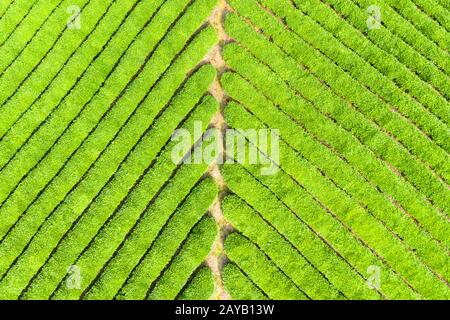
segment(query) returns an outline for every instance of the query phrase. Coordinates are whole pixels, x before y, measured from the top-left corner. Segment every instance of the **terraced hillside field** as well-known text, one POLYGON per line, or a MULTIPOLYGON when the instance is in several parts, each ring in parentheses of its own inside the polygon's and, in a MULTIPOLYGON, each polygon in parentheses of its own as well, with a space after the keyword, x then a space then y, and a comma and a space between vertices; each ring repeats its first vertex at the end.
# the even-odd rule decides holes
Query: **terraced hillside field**
POLYGON ((0 0, 0 299, 316 299, 450 299, 450 1, 439 0, 0 0), (181 144, 179 134, 190 139, 181 144))

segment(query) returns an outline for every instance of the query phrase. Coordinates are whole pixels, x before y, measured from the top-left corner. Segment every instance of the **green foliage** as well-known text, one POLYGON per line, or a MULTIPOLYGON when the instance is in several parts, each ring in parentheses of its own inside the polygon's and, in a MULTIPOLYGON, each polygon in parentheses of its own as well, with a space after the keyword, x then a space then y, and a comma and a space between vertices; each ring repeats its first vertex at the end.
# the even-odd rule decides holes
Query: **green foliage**
MULTIPOLYGON (((450 129, 450 20, 448 0, 227 0, 227 10, 219 0, 6 0, 0 1, 0 262, 0 299, 215 299, 230 295, 231 299, 450 299, 450 261, 450 129), (246 141, 244 159, 259 159, 258 163, 183 162, 210 149, 209 133, 220 142, 235 130, 246 141), (242 130, 265 130, 277 135, 266 142, 247 138, 242 130), (180 143, 173 133, 180 128, 191 137, 180 155, 180 143), (369 6, 379 8, 380 25, 371 28, 369 6), (79 28, 69 24, 69 18, 81 21, 79 28), (266 175, 269 165, 277 169, 266 175)), ((226 144, 223 154, 229 161, 236 157, 226 144)))
POLYGON ((225 249, 227 254, 230 259, 241 267, 244 271, 253 281, 262 290, 272 299, 301 300, 309 299, 273 262, 253 243, 241 235, 234 233, 227 238, 225 242, 225 249))
MULTIPOLYGON (((432 41, 412 24, 413 23, 397 12, 398 9, 393 8, 386 2, 382 0, 377 0, 376 4, 381 7, 383 24, 394 33, 410 45, 424 56, 428 58, 441 69, 447 76, 450 75, 450 61, 446 55, 445 51, 432 41)), ((374 3, 373 0, 354 0, 360 7, 365 9, 369 6, 374 3)), ((447 0, 439 0, 444 2, 447 0)), ((418 21, 413 22, 417 23, 418 21)))
MULTIPOLYGON (((159 232, 157 226, 164 224, 164 219, 174 207, 178 205, 181 199, 201 176, 206 168, 205 164, 192 167, 186 166, 179 168, 170 159, 174 143, 172 142, 165 146, 161 154, 139 183, 127 196, 119 207, 111 206, 109 213, 104 206, 97 206, 97 212, 93 212, 88 216, 80 221, 70 235, 60 244, 59 249, 46 264, 32 283, 25 295, 28 298, 49 296, 63 278, 66 271, 64 266, 75 263, 75 259, 81 260, 84 264, 89 265, 89 270, 99 268, 108 261, 108 266, 104 274, 100 275, 97 283, 93 288, 93 295, 114 296, 128 275, 125 270, 131 271, 145 251, 151 239, 150 234, 159 232), (135 226, 138 220, 146 222, 153 221, 141 234, 137 231, 124 243, 122 249, 109 261, 110 257, 119 243, 125 238, 125 232, 134 226, 139 230, 144 229, 142 225, 135 226), (94 244, 79 257, 81 250, 94 237, 94 244), (113 215, 106 222, 107 214, 113 215), (122 237, 117 236, 122 233, 122 237)), ((201 121, 206 124, 218 107, 209 97, 199 106, 195 110, 191 116, 182 127, 193 132, 193 121, 201 121)), ((212 189, 208 189, 214 195, 212 189)), ((208 202, 208 196, 204 199, 208 202)))
MULTIPOLYGON (((253 242, 258 243, 259 249, 264 251, 270 258, 298 287, 303 289, 306 294, 313 299, 343 299, 344 297, 329 281, 308 258, 310 258, 309 252, 314 252, 313 256, 318 258, 322 263, 326 261, 336 269, 340 269, 340 274, 343 278, 347 271, 342 270, 340 265, 327 254, 317 237, 309 233, 306 227, 298 223, 293 219, 289 220, 287 213, 269 206, 269 201, 264 205, 265 212, 258 213, 242 200, 234 196, 228 196, 223 203, 224 217, 253 242), (286 233, 290 234, 295 229, 300 238, 295 239, 295 243, 289 242, 284 238, 286 233), (290 226, 292 230, 286 231, 286 227, 279 224, 283 219, 290 226)), ((359 294, 353 292, 340 289, 346 294, 359 294)), ((356 273, 352 276, 346 275, 347 279, 357 278, 356 273)), ((262 193, 259 201, 267 195, 262 193)), ((240 182, 243 186, 245 183, 242 179, 240 182)), ((230 184, 232 191, 235 185, 230 184)))
MULTIPOLYGON (((400 241, 384 226, 382 222, 375 218, 360 205, 339 189, 331 181, 327 180, 323 173, 317 171, 297 154, 289 152, 283 147, 283 143, 280 142, 281 167, 292 167, 294 171, 289 171, 290 175, 294 176, 298 183, 305 185, 306 189, 311 191, 321 205, 325 206, 356 234, 370 247, 381 254, 397 272, 401 272, 410 281, 416 283, 417 287, 423 286, 423 294, 428 295, 441 294, 447 292, 446 286, 430 272, 428 267, 421 263, 419 258, 400 241), (436 292, 441 289, 440 293, 436 292), (290 154, 289 158, 285 158, 290 154)), ((264 211, 282 210, 268 200, 268 195, 262 196, 260 191, 253 187, 248 186, 243 188, 244 195, 238 194, 242 197, 260 197, 250 203, 254 206, 268 204, 270 209, 264 211), (256 190, 249 194, 248 190, 256 190)), ((258 128, 258 120, 254 118, 248 119, 241 111, 241 116, 227 119, 238 119, 241 128, 246 129, 245 123, 251 123, 258 128)), ((278 122, 276 127, 280 128, 280 132, 286 132, 278 122)), ((274 120, 266 108, 264 114, 274 120)), ((229 171, 224 171, 225 176, 234 168, 231 164, 229 171)), ((232 180, 228 179, 228 183, 233 190, 232 180)), ((242 90, 245 84, 241 83, 237 86, 242 90)), ((234 182, 241 187, 241 179, 234 182)), ((324 159, 323 155, 316 154, 317 158, 324 159)), ((312 148, 311 153, 318 149, 312 148)), ((446 259, 444 255, 439 259, 446 259)), ((351 182, 350 178, 345 175, 347 179, 351 182)), ((228 109, 233 109, 230 104, 228 109)), ((305 146, 300 150, 306 150, 305 146)))
MULTIPOLYGON (((0 44, 3 46, 5 42, 11 34, 16 32, 18 28, 24 29, 27 28, 19 24, 24 18, 33 6, 34 2, 25 0, 18 1, 10 0, 5 0, 0 2, 0 29, 4 31, 0 35, 0 44)), ((49 1, 44 3, 39 3, 39 5, 44 6, 45 9, 50 7, 55 4, 49 1)), ((47 15, 43 14, 36 18, 40 19, 44 19, 47 15)), ((35 28, 39 26, 39 24, 27 23, 35 28)), ((23 37, 19 36, 17 38, 19 39, 23 37)))
MULTIPOLYGON (((412 148, 413 153, 430 162, 436 168, 443 167, 439 170, 448 182, 450 169, 448 164, 449 155, 428 139, 406 120, 397 113, 393 113, 387 104, 385 110, 380 109, 380 106, 371 92, 366 90, 356 81, 332 63, 325 60, 319 62, 316 52, 306 45, 299 45, 293 46, 289 43, 302 43, 302 38, 294 37, 277 23, 275 19, 255 5, 243 9, 245 13, 252 14, 252 18, 269 30, 276 28, 270 34, 276 42, 278 38, 283 48, 292 56, 299 60, 309 68, 321 68, 323 72, 319 75, 335 88, 339 95, 347 94, 350 101, 357 98, 358 107, 370 110, 370 116, 375 116, 380 125, 385 124, 388 130, 392 130, 394 136, 399 136, 399 142, 392 141, 392 137, 388 137, 387 142, 372 142, 373 131, 365 132, 365 139, 371 141, 374 148, 395 166, 402 166, 408 176, 415 175, 414 184, 432 199, 445 211, 448 207, 448 197, 449 190, 427 170, 425 165, 419 164, 415 171, 411 165, 412 160, 405 149, 402 153, 392 152, 384 146, 388 143, 398 148, 398 143, 408 143, 408 147, 412 148), (287 35, 291 38, 286 40, 287 35), (367 101, 368 97, 372 101, 367 101)), ((272 49, 273 48, 264 36, 255 36, 253 31, 241 20, 234 15, 230 15, 227 19, 228 32, 234 37, 246 43, 252 40, 252 44, 247 46, 261 55, 269 56, 274 51, 263 50, 262 48, 272 49)), ((312 92, 318 99, 324 90, 315 86, 312 92)), ((274 47, 276 51, 280 51, 279 47, 274 47)), ((445 128, 446 136, 449 132, 445 128)), ((253 2, 249 0, 246 4, 253 2)))
POLYGON ((217 231, 215 221, 211 218, 207 218, 203 220, 194 228, 184 244, 180 248, 181 252, 173 259, 170 265, 165 271, 147 297, 148 299, 157 300, 155 299, 162 300, 174 299, 179 291, 189 278, 190 275, 196 268, 206 257, 211 250, 211 246, 216 236, 217 231))
POLYGON ((192 275, 192 279, 188 282, 183 290, 177 298, 177 299, 182 300, 205 300, 209 299, 212 295, 214 290, 214 282, 213 277, 211 271, 208 267, 202 267, 192 275))
POLYGON ((232 297, 237 300, 268 300, 267 296, 258 288, 250 280, 247 275, 243 274, 241 270, 233 263, 228 263, 223 269, 222 273, 225 287, 232 297))

